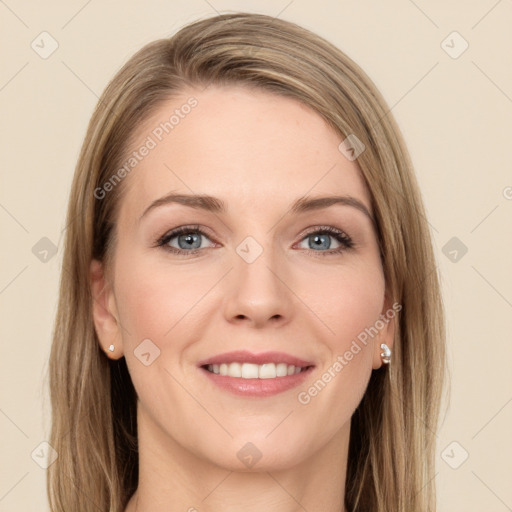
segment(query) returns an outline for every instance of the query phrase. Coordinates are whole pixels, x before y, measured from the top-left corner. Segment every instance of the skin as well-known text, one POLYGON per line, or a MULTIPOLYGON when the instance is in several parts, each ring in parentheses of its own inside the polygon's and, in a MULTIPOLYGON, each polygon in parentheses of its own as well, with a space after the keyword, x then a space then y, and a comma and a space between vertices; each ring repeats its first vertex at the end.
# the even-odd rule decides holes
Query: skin
MULTIPOLYGON (((125 511, 213 511, 250 511, 345 510, 343 503, 351 417, 360 402, 373 370, 381 368, 380 342, 392 347, 394 324, 391 320, 322 390, 305 405, 298 401, 298 392, 306 390, 348 349, 355 338, 389 309, 375 229, 367 216, 352 206, 338 204, 318 211, 292 214, 289 205, 302 196, 348 195, 359 200, 372 212, 369 193, 355 161, 350 161, 337 149, 342 140, 319 115, 297 101, 241 86, 211 87, 204 90, 188 90, 164 104, 136 131, 138 141, 127 153, 139 147, 155 128, 193 95, 199 103, 124 179, 125 192, 117 221, 118 239, 111 269, 104 269, 98 260, 91 263, 91 287, 95 297, 93 314, 100 345, 112 359, 124 356, 138 396, 139 486, 125 511), (270 397, 238 397, 217 387, 196 367, 199 360, 239 348, 254 352, 283 351, 315 363, 315 369, 304 385, 270 397), (180 256, 154 246, 157 239, 176 227, 199 224, 207 233, 197 254, 180 256), (226 213, 212 213, 174 203, 152 209, 139 221, 149 203, 171 192, 186 194, 209 194, 227 203, 226 213), (356 244, 350 249, 328 255, 324 253, 342 246, 333 236, 324 236, 331 249, 315 248, 313 234, 318 226, 331 226, 345 232, 356 244), (246 262, 235 250, 248 235, 254 238, 264 251, 253 263, 246 262), (147 367, 133 353, 144 339, 150 339, 160 350, 160 355, 147 367), (251 469, 243 464, 236 454, 249 441, 263 456, 251 469), (114 353, 106 351, 114 343, 114 353)), ((179 248, 176 236, 170 243, 179 248)))

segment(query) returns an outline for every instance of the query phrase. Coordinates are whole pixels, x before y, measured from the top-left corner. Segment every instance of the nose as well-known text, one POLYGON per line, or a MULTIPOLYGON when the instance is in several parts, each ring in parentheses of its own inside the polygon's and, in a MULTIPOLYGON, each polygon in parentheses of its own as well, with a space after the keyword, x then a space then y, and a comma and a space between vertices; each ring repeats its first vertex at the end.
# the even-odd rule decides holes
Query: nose
POLYGON ((265 249, 261 255, 250 264, 235 252, 234 257, 233 270, 229 273, 224 304, 224 314, 227 321, 231 323, 242 323, 255 328, 261 328, 267 326, 283 326, 291 320, 293 312, 293 298, 294 294, 288 282, 290 278, 283 259, 279 260, 269 249, 265 249))

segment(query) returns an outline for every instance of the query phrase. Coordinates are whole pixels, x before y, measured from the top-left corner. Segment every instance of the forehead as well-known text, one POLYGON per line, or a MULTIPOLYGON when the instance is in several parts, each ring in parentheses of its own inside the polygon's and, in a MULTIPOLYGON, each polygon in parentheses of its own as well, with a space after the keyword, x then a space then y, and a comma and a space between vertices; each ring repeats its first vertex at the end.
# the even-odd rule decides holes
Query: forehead
POLYGON ((265 205, 266 210, 278 209, 305 195, 346 194, 359 198, 371 212, 370 197, 356 163, 345 158, 338 148, 343 139, 314 111, 298 101, 262 90, 240 86, 212 86, 204 90, 192 89, 184 91, 178 96, 164 102, 136 130, 126 158, 136 158, 136 162, 123 184, 127 190, 120 208, 139 215, 148 203, 172 191, 190 194, 208 194, 224 200, 230 209, 241 210, 265 205))

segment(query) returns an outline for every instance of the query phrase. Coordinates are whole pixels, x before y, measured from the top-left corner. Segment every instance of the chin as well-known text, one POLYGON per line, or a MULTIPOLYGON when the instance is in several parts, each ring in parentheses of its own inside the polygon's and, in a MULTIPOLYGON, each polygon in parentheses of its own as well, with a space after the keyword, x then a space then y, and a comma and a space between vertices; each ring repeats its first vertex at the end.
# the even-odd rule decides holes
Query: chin
POLYGON ((304 443, 296 442, 289 442, 285 444, 281 441, 264 439, 264 436, 252 438, 245 435, 244 440, 236 438, 223 448, 217 445, 215 453, 205 455, 212 463, 224 469, 235 472, 252 473, 286 470, 298 465, 302 462, 310 455, 304 443))

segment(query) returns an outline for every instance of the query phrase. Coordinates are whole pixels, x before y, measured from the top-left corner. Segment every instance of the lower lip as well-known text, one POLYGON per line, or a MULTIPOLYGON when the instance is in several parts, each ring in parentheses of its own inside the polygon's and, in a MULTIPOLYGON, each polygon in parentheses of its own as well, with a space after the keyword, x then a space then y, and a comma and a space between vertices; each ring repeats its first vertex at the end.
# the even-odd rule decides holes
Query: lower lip
POLYGON ((301 384, 307 378, 314 368, 313 366, 297 374, 286 376, 267 379, 261 379, 257 378, 249 379, 225 376, 211 372, 201 367, 200 369, 217 386, 239 396, 266 397, 275 395, 293 388, 301 384))

